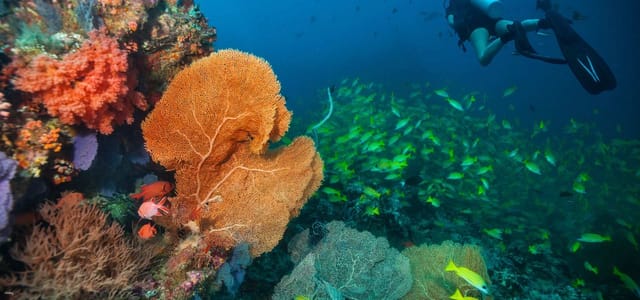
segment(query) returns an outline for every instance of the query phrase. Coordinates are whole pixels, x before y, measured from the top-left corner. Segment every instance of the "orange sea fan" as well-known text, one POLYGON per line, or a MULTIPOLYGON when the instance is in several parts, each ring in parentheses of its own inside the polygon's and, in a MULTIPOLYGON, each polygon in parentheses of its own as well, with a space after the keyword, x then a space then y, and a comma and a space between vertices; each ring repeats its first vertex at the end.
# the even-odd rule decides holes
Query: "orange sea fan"
MULTIPOLYGON (((164 95, 142 125, 147 148, 153 159, 168 169, 176 171, 176 186, 177 196, 172 200, 175 207, 186 207, 185 212, 200 211, 202 215, 200 232, 212 235, 219 235, 218 239, 250 242, 252 254, 256 256, 273 248, 281 238, 288 220, 298 214, 299 210, 309 197, 319 186, 322 179, 322 162, 309 138, 298 138, 290 146, 276 150, 267 151, 269 141, 276 141, 281 138, 288 128, 291 116, 280 93, 280 85, 269 64, 264 60, 249 54, 234 50, 223 50, 196 62, 176 75, 164 95)), ((183 216, 173 216, 180 220, 189 219, 183 216)))
POLYGON ((317 190, 322 179, 322 162, 314 147, 313 141, 307 137, 298 137, 289 146, 270 151, 263 155, 255 155, 242 148, 234 154, 228 163, 224 164, 214 182, 218 186, 215 190, 216 197, 203 212, 203 224, 207 222, 205 229, 210 234, 218 235, 220 240, 231 239, 235 241, 248 241, 251 245, 251 253, 256 256, 274 248, 280 240, 290 219, 296 216, 311 194, 317 190))
POLYGON ((284 105, 284 99, 280 94, 280 85, 269 64, 260 58, 236 50, 223 50, 198 61, 182 71, 172 80, 171 84, 154 110, 143 124, 147 148, 151 153, 153 158, 168 169, 180 169, 184 161, 197 161, 202 154, 208 157, 202 164, 214 167, 223 162, 235 151, 237 145, 249 142, 252 153, 263 153, 267 146, 268 140, 276 141, 287 131, 291 115, 284 105))

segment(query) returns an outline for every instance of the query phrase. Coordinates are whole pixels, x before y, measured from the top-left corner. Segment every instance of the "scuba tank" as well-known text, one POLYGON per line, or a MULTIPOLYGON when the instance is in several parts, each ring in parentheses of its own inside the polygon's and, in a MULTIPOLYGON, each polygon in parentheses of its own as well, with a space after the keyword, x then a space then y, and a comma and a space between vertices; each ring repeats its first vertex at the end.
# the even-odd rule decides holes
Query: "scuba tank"
POLYGON ((488 16, 493 19, 501 18, 503 11, 503 3, 499 0, 470 0, 471 4, 473 5, 482 11, 488 16))

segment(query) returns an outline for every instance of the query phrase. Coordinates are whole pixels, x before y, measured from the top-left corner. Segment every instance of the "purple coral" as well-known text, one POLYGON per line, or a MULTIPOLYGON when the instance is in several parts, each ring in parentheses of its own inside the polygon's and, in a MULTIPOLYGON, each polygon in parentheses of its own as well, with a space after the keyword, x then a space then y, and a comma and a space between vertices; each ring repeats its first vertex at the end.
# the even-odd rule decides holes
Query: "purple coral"
POLYGON ((9 215, 13 207, 13 198, 10 187, 10 180, 14 177, 17 163, 14 160, 6 156, 5 152, 0 152, 0 243, 5 242, 10 237, 9 215))
POLYGON ((94 132, 78 133, 73 139, 74 150, 73 157, 73 162, 76 168, 83 171, 87 170, 91 166, 94 159, 97 153, 98 147, 98 143, 95 131, 94 132))

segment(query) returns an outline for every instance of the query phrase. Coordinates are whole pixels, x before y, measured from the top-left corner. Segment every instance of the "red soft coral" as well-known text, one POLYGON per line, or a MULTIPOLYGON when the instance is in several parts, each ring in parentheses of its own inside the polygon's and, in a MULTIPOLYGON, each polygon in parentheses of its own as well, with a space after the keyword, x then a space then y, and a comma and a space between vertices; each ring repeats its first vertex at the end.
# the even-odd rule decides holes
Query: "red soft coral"
POLYGON ((50 115, 57 117, 65 124, 84 124, 89 128, 98 130, 101 134, 111 134, 114 126, 125 122, 129 124, 133 121, 133 114, 135 107, 143 110, 147 110, 147 104, 141 93, 134 90, 137 84, 135 73, 129 69, 128 54, 125 50, 120 49, 117 40, 106 35, 105 31, 94 31, 88 34, 90 38, 76 52, 65 55, 60 61, 45 55, 37 57, 26 67, 17 71, 17 78, 13 81, 16 88, 33 94, 36 100, 43 102, 50 115))

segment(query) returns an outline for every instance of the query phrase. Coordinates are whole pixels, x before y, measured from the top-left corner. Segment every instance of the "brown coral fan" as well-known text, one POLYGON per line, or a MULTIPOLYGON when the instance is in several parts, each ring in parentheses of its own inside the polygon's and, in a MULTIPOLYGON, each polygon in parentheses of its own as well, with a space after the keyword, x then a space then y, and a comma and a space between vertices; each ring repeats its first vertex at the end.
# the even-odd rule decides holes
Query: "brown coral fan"
POLYGON ((457 287, 463 295, 480 298, 480 292, 454 273, 445 271, 447 264, 452 260, 458 265, 469 269, 475 272, 484 278, 488 285, 490 282, 485 263, 478 246, 465 244, 465 245, 460 244, 450 241, 446 241, 439 245, 422 245, 419 247, 411 247, 404 250, 402 254, 409 258, 414 280, 414 284, 408 294, 402 299, 448 299, 455 291, 457 287))
POLYGON ((307 199, 321 185, 323 164, 310 139, 305 137, 295 139, 292 144, 284 148, 268 151, 268 141, 278 141, 288 128, 291 116, 280 93, 280 85, 269 64, 256 56, 234 50, 223 50, 196 62, 176 75, 156 107, 142 125, 147 148, 154 159, 168 169, 176 171, 176 189, 178 196, 172 199, 174 220, 184 224, 196 210, 200 216, 200 231, 209 235, 217 235, 220 240, 233 245, 239 241, 250 242, 252 255, 256 256, 272 249, 281 238, 288 221, 297 214, 307 199))
POLYGON ((141 248, 128 242, 121 227, 115 223, 109 224, 107 217, 96 205, 56 205, 48 202, 39 211, 45 224, 36 225, 24 243, 12 248, 12 256, 25 264, 28 269, 24 272, 17 272, 6 278, 0 278, 0 286, 6 287, 5 293, 12 293, 16 299, 91 299, 96 298, 123 299, 130 294, 130 285, 140 276, 142 271, 149 265, 150 255, 142 255, 141 248))

